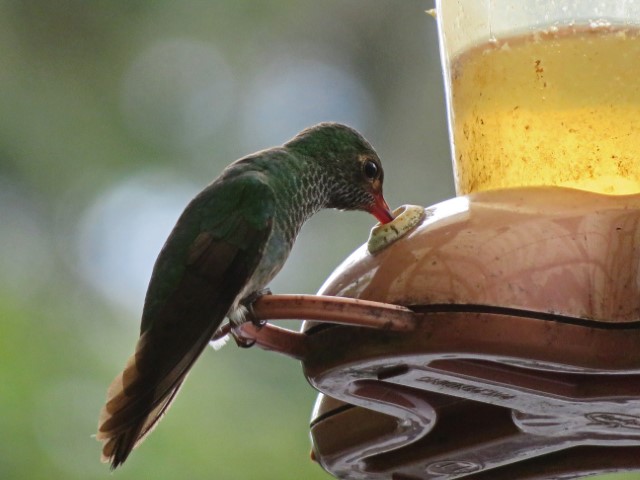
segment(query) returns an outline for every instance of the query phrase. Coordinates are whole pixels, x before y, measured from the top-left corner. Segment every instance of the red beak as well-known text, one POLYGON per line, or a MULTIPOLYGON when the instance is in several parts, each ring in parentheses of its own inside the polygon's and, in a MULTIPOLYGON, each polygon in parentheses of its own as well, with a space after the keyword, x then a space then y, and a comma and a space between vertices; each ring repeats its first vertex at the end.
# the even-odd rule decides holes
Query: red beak
POLYGON ((370 208, 369 212, 373 215, 378 219, 380 223, 385 224, 391 222, 394 218, 391 213, 389 207, 381 193, 376 195, 375 196, 375 201, 374 205, 370 208))

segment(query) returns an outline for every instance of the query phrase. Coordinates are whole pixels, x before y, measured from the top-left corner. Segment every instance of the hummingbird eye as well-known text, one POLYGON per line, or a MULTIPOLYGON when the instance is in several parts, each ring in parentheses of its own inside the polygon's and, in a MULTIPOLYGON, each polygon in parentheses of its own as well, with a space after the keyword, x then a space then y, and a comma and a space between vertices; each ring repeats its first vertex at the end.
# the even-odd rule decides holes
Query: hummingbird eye
POLYGON ((379 172, 379 168, 375 162, 371 160, 368 160, 363 163, 363 173, 366 178, 370 180, 375 180, 378 176, 379 172))

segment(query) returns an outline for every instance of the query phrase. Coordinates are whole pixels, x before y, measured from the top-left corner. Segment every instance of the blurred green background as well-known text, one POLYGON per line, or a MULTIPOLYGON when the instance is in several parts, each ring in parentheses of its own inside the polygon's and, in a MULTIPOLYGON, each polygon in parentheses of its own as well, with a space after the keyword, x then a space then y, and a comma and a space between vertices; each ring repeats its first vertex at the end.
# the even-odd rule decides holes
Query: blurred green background
MULTIPOLYGON (((0 479, 111 479, 108 467, 99 463, 99 445, 92 437, 109 382, 121 370, 137 339, 140 310, 153 262, 172 225, 189 198, 233 160, 252 151, 281 143, 303 128, 326 119, 346 122, 361 130, 378 150, 386 169, 386 197, 392 207, 406 203, 431 204, 454 195, 435 23, 424 11, 433 5, 427 0, 260 0, 175 1, 161 0, 19 0, 0 2, 0 379, 0 479)), ((113 478, 328 479, 328 475, 309 460, 308 419, 316 394, 305 381, 296 362, 255 349, 239 350, 232 344, 219 352, 205 351, 167 417, 113 478)), ((286 266, 271 287, 275 293, 314 293, 339 262, 364 241, 375 220, 363 214, 323 212, 306 225, 286 266)))

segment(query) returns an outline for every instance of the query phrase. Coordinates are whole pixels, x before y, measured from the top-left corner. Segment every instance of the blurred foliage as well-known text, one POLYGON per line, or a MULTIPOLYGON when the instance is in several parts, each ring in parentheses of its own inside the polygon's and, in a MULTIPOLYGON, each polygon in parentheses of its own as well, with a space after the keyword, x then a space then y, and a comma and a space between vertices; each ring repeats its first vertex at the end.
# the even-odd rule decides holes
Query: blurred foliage
MULTIPOLYGON (((387 169, 386 196, 392 206, 406 203, 431 204, 454 195, 435 24, 423 11, 432 6, 429 1, 368 0, 162 1, 8 0, 0 3, 0 214, 0 371, 3 379, 0 400, 0 478, 109 479, 109 468, 99 463, 99 444, 92 438, 108 384, 124 364, 137 338, 140 307, 150 267, 138 257, 154 258, 168 230, 162 215, 175 222, 185 191, 196 192, 231 161, 253 150, 284 142, 293 133, 319 120, 353 120, 377 148, 387 169), (118 285, 134 299, 120 302, 118 285), (161 176, 164 184, 146 181, 161 176)), ((254 349, 242 350, 230 346, 219 352, 207 351, 198 362, 169 415, 115 476, 119 478, 324 479, 329 477, 309 459, 308 420, 315 396, 295 362, 254 349)), ((365 240, 373 220, 364 215, 325 212, 306 226, 289 262, 272 287, 275 292, 314 292, 342 259, 365 240), (321 235, 329 228, 340 230, 329 246, 321 235)))

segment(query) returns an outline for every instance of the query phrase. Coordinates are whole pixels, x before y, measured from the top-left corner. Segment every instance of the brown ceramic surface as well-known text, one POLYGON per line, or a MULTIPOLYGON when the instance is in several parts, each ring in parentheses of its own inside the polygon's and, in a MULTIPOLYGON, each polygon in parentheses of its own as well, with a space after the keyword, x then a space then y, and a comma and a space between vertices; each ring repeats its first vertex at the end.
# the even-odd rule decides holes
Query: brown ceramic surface
POLYGON ((284 332, 269 324, 261 329, 246 324, 240 332, 261 346, 301 359, 306 378, 322 393, 312 421, 313 458, 335 477, 373 480, 466 479, 568 479, 597 473, 640 470, 640 247, 640 196, 612 197, 558 188, 532 188, 482 193, 454 199, 427 209, 427 216, 417 228, 373 256, 361 247, 329 278, 320 293, 361 299, 314 297, 266 297, 254 305, 258 318, 300 318, 341 324, 305 323, 304 333, 284 332))
POLYGON ((319 293, 380 301, 402 305, 467 304, 505 307, 613 322, 638 321, 640 317, 640 196, 610 196, 562 188, 540 187, 483 192, 450 200, 428 208, 421 224, 402 239, 375 255, 370 255, 364 246, 352 254, 328 280, 319 293))

